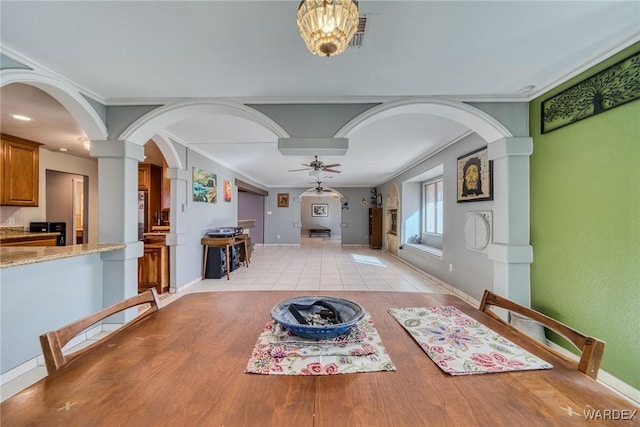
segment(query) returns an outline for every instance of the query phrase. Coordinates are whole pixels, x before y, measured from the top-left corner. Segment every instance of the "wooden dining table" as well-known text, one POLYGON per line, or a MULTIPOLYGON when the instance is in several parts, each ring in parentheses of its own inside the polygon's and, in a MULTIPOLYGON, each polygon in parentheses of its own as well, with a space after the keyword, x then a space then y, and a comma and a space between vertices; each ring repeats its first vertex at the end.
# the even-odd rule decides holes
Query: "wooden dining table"
POLYGON ((367 292, 237 291, 186 294, 133 327, 110 336, 104 342, 81 357, 2 403, 0 417, 2 426, 312 426, 546 426, 603 425, 624 421, 624 425, 639 425, 638 407, 530 341, 521 334, 501 324, 454 295, 433 293, 367 292), (397 371, 320 376, 299 376, 246 374, 244 370, 257 339, 269 318, 270 309, 282 300, 301 295, 327 295, 355 300, 370 313, 397 371), (448 375, 438 368, 399 323, 387 312, 388 308, 445 306, 453 306, 553 365, 553 369, 457 376, 448 375), (616 411, 629 419, 608 421, 602 412, 597 423, 587 419, 595 411, 616 411))

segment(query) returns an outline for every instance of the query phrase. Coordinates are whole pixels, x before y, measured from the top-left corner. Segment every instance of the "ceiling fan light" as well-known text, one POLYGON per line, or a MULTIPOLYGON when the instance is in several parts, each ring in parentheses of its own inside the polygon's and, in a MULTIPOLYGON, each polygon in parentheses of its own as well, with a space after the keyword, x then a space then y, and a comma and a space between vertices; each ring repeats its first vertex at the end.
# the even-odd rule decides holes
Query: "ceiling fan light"
POLYGON ((313 54, 321 56, 334 56, 343 52, 347 47, 356 32, 359 20, 357 0, 302 0, 299 6, 297 16, 297 24, 301 35, 309 51, 313 54))

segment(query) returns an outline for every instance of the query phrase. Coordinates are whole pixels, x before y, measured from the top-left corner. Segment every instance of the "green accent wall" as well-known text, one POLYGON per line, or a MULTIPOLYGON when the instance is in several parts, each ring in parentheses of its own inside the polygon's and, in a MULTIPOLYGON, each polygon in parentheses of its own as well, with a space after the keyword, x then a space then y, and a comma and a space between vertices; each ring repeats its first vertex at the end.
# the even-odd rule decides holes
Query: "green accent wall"
POLYGON ((640 50, 640 42, 630 47, 564 84, 530 102, 530 126, 534 147, 531 163, 531 243, 534 249, 534 259, 531 268, 531 289, 532 307, 581 331, 607 341, 601 368, 640 390, 640 99, 545 134, 540 133, 541 102, 589 76, 640 50))

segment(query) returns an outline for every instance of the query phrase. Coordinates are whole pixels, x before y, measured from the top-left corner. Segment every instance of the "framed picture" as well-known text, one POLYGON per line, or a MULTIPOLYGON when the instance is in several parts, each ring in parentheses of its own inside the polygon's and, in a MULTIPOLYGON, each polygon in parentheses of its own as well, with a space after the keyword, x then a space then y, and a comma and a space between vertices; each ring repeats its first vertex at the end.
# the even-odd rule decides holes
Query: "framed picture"
POLYGON ((287 193, 278 193, 277 196, 277 206, 280 207, 289 207, 289 194, 287 193))
POLYGON ((328 215, 328 204, 313 204, 311 205, 312 211, 312 217, 327 217, 328 215))
POLYGON ((232 198, 231 191, 231 186, 230 181, 226 180, 224 180, 224 198, 225 202, 231 202, 232 198))
POLYGON ((464 202, 493 200, 493 195, 492 162, 488 160, 488 148, 485 147, 457 158, 457 203, 464 202))
POLYGON ((194 167, 192 169, 193 201, 198 202, 217 203, 217 178, 216 174, 194 167))

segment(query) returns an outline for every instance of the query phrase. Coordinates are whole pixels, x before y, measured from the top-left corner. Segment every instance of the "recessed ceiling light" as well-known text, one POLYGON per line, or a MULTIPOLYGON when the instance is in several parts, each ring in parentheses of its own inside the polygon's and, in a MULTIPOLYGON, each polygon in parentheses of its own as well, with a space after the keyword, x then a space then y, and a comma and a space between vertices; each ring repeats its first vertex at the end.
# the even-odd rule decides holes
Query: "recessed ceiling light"
POLYGON ((30 121, 33 119, 27 116, 17 114, 13 114, 10 116, 17 120, 26 121, 30 121))

